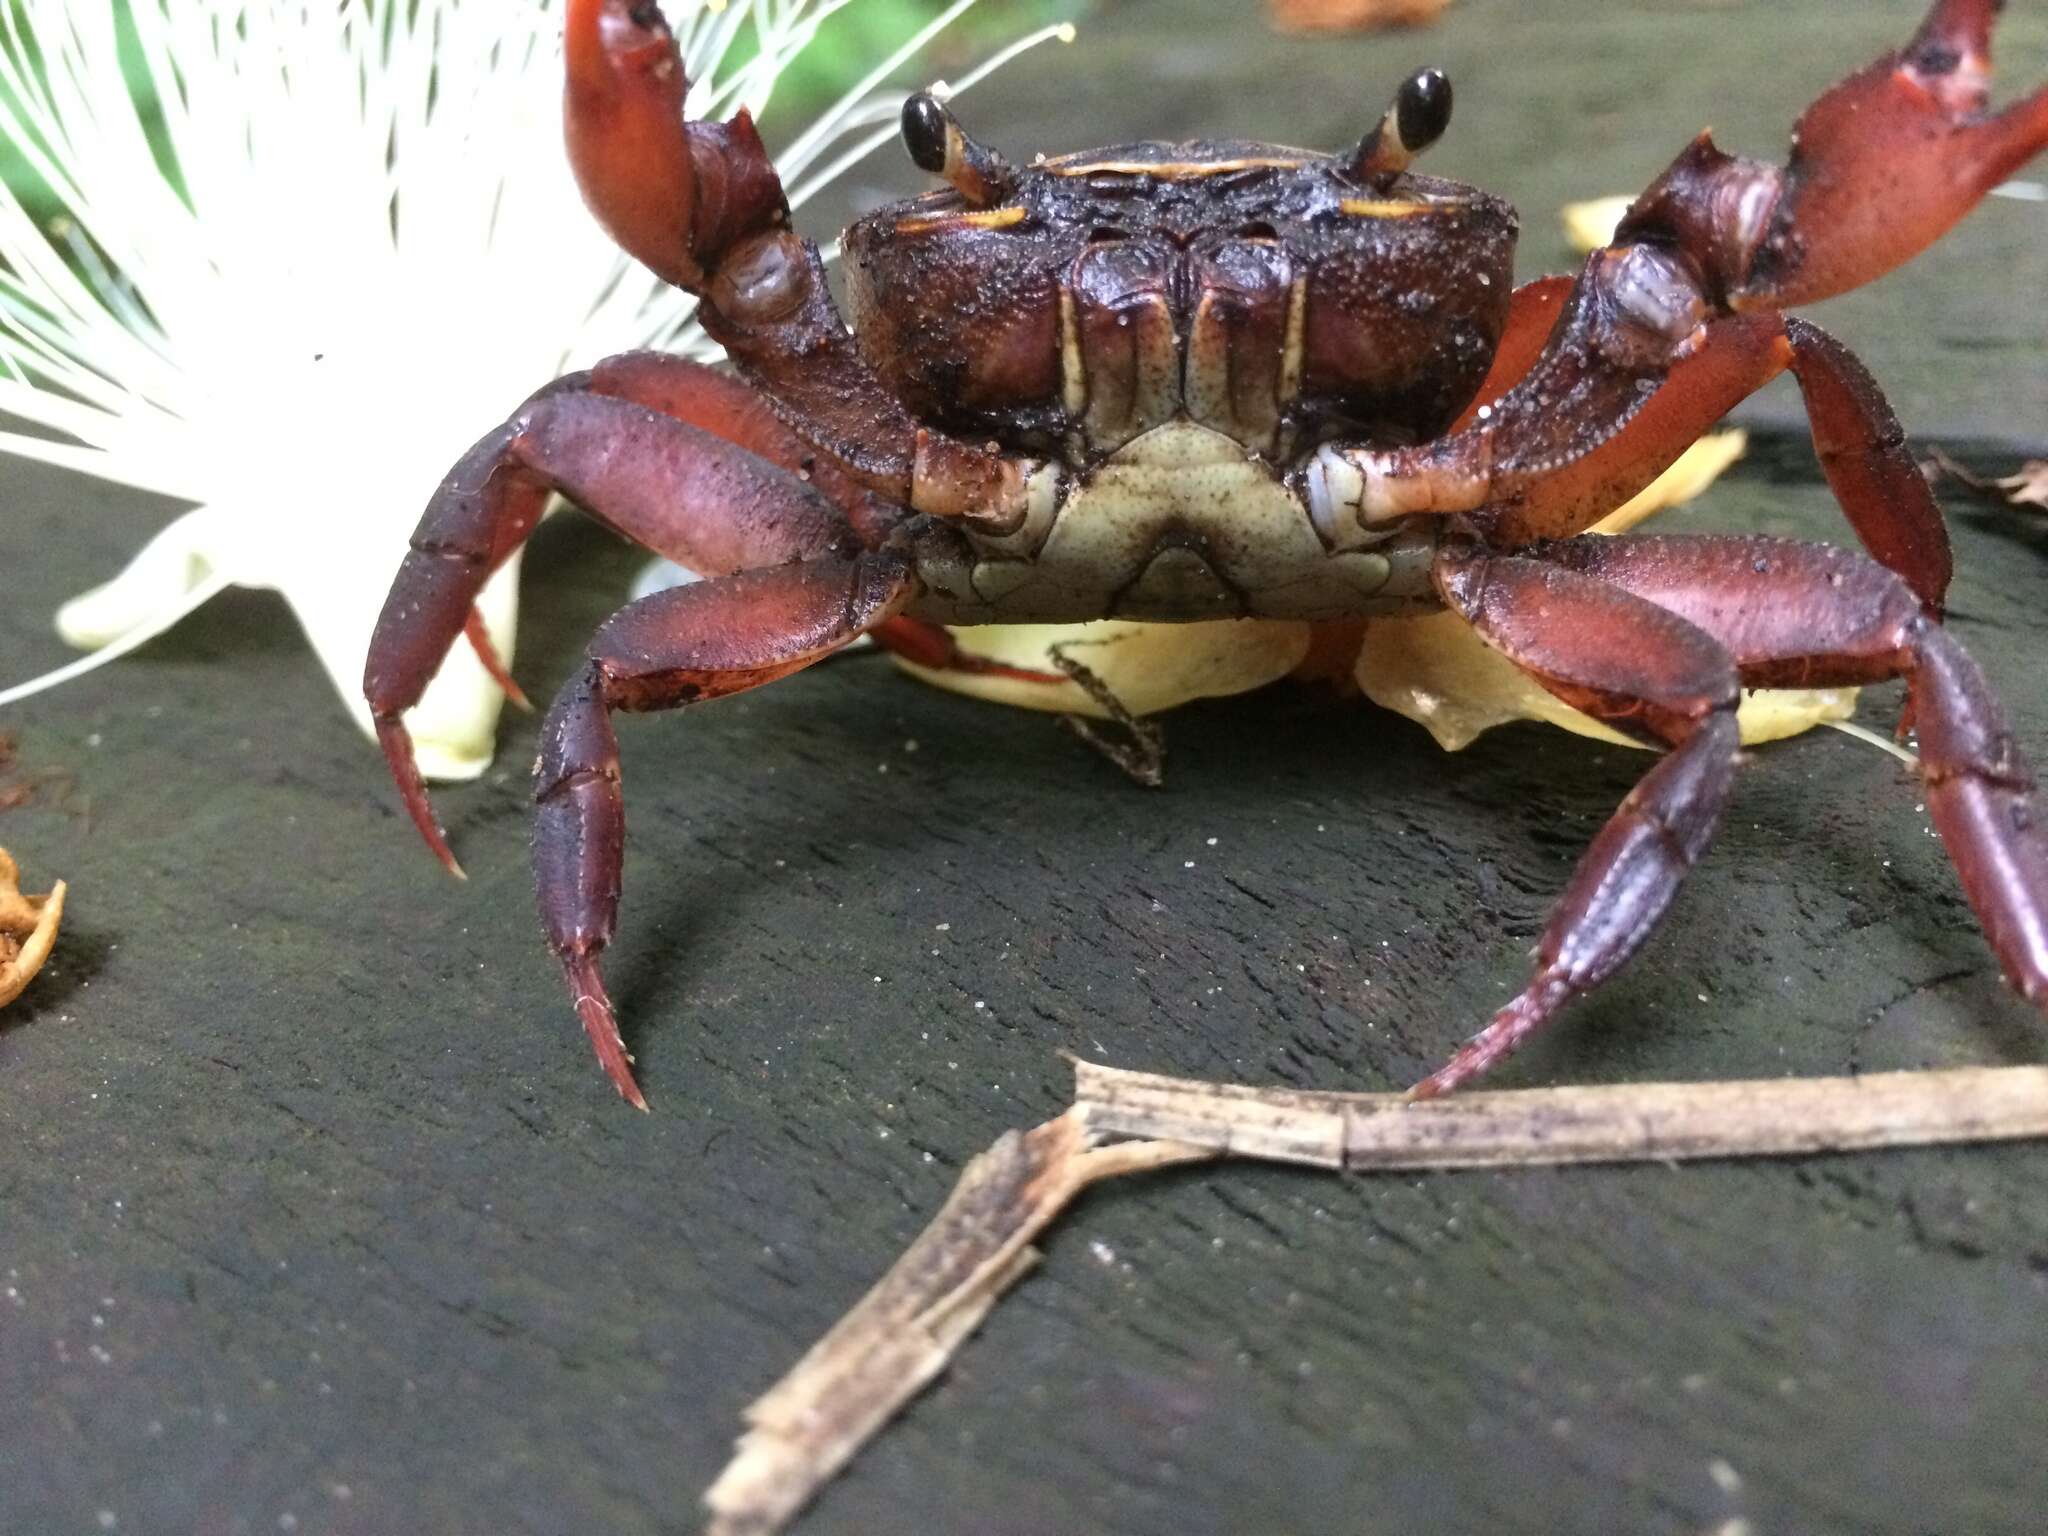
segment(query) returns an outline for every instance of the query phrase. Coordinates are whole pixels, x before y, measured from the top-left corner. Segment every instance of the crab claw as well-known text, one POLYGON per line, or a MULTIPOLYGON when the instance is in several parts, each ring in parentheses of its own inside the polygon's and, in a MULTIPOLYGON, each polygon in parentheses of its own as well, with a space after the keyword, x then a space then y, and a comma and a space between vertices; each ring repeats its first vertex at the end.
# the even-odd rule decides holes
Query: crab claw
POLYGON ((588 207, 621 248, 668 282, 701 295, 724 253, 740 240, 784 221, 787 206, 780 181, 745 109, 728 123, 685 122, 684 109, 689 86, 677 41, 654 0, 571 0, 566 17, 565 135, 570 162, 588 207))
POLYGON ((1731 295, 1736 308, 1808 303, 1865 283, 1912 258, 1951 228, 1994 186, 2048 145, 2048 86, 2037 90, 2001 113, 1984 116, 1990 81, 1990 33, 2003 0, 1938 0, 1910 43, 1825 92, 1799 120, 1781 190, 1743 280, 1731 295))
POLYGON ((622 248, 667 281, 691 290, 701 285, 704 275, 691 246, 695 214, 695 174, 684 124, 684 102, 688 87, 678 45, 657 4, 647 0, 571 0, 566 19, 565 131, 570 162, 591 211, 622 248))

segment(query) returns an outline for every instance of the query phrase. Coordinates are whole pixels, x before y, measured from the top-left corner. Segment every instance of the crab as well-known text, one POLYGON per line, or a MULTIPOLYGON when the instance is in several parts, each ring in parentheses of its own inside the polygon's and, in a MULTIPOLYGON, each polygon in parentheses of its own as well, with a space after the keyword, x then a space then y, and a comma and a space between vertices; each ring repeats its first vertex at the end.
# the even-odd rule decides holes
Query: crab
POLYGON ((1942 517, 1875 382, 1844 346, 1786 309, 1866 283, 1921 251, 2048 142, 2048 89, 1987 112, 1993 0, 1938 0, 1911 41, 1825 92, 1802 116, 1786 166, 1724 155, 1704 134, 1679 153, 1576 274, 1512 286, 1516 215, 1503 200, 1411 168, 1450 122, 1451 85, 1434 69, 1413 74, 1354 148, 1332 155, 1247 142, 1138 143, 1015 165, 969 136, 936 94, 910 96, 901 123, 909 158, 947 185, 859 220, 843 236, 851 328, 835 308, 817 246, 791 230, 785 194, 750 120, 686 121, 683 61, 658 5, 642 0, 571 0, 566 12, 566 143, 588 205, 627 253, 692 294, 737 375, 662 354, 630 353, 545 385, 463 456, 428 504, 373 634, 364 688, 405 807, 436 855, 460 873, 424 790, 403 717, 463 636, 500 672, 476 616, 477 595, 557 495, 707 579, 640 599, 604 623, 544 718, 535 775, 534 860, 544 934, 604 1070, 627 1101, 645 1108, 601 973, 620 903, 625 818, 613 715, 697 704, 786 677, 866 635, 930 668, 984 674, 1006 664, 964 651, 948 625, 1288 618, 1322 624, 1442 610, 1567 705, 1663 751, 1583 854, 1539 942, 1528 984, 1413 1094, 1440 1095, 1476 1077, 1630 959, 1715 835, 1736 773, 1741 689, 1905 681, 1928 808, 2007 980, 2036 1005, 2048 1002, 2048 853, 2032 776, 1979 669, 1939 620, 1952 566, 1942 517), (1585 535, 1754 389, 1788 369, 1797 378, 1826 478, 1866 553, 1760 537, 1585 535))

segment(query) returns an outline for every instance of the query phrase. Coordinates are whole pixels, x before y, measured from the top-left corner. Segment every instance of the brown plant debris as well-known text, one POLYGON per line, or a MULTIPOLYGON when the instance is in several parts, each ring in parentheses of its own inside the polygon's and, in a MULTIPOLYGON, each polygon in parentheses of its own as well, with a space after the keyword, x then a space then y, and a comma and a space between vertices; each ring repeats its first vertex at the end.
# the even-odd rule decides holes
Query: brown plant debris
POLYGON ((0 732, 0 813, 22 808, 38 801, 53 799, 59 811, 68 809, 74 787, 73 775, 61 769, 25 773, 21 771, 17 739, 10 733, 0 732))
POLYGON ((17 864, 5 850, 0 848, 0 1007, 18 998, 45 963, 52 950, 62 917, 67 886, 61 880, 46 897, 26 897, 19 888, 17 864))
POLYGON ((1444 1169, 1813 1154, 1884 1147, 2048 1137, 2048 1067, 1984 1068, 1825 1078, 1482 1091, 1413 1104, 1400 1095, 1322 1093, 1200 1082, 1121 1071, 1076 1061, 1076 1102, 1066 1113, 1029 1131, 1008 1133, 967 1165, 945 1206, 882 1280, 767 1393, 749 1408, 736 1455, 706 1496, 711 1536, 767 1536, 778 1531, 912 1398, 935 1379, 1000 1298, 1037 1262, 1031 1242, 1081 1190, 1100 1179, 1195 1161, 1242 1156, 1353 1171, 1444 1169))
POLYGON ((807 1353, 786 1378, 749 1407, 735 1457, 705 1497, 714 1536, 766 1536, 784 1526, 897 1411, 938 1375, 1000 1297, 1038 1261, 1031 1239, 1087 1185, 1102 1178, 1214 1157, 1214 1151, 1155 1142, 1102 1147, 1090 1133, 1085 1113, 1078 1108, 1027 1132, 1009 1132, 967 1165, 944 1207, 881 1281, 807 1353))
POLYGON ((1434 22, 1451 0, 1269 0, 1269 13, 1276 26, 1290 31, 1345 31, 1424 26, 1434 22))
POLYGON ((1938 448, 1930 448, 1930 460, 1940 474, 1952 478, 1981 495, 2008 505, 2033 507, 2048 511, 2048 459, 2026 460, 2014 474, 1998 477, 1985 477, 1974 474, 1938 448))

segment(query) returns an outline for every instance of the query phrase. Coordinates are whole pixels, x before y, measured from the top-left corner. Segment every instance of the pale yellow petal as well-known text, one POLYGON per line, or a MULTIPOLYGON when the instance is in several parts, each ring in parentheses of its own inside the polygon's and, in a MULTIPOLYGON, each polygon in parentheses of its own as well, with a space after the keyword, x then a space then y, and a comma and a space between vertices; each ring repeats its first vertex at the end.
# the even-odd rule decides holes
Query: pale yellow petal
MULTIPOLYGON (((1641 745, 1560 701, 1482 641, 1463 620, 1447 611, 1418 617, 1376 620, 1369 626, 1354 676, 1362 691, 1377 704, 1422 724, 1446 750, 1461 750, 1489 728, 1519 719, 1543 720, 1580 735, 1631 746, 1641 745)), ((1757 691, 1746 695, 1738 713, 1744 743, 1754 744, 1793 735, 1854 713, 1856 689, 1757 691)))
POLYGON ((1567 237, 1574 248, 1582 254, 1606 245, 1611 241, 1615 228, 1633 201, 1632 196, 1618 195, 1567 204, 1562 211, 1562 218, 1567 237))
MULTIPOLYGON (((1052 646, 1065 645, 1136 715, 1155 714, 1192 700, 1251 691, 1284 677, 1301 663, 1309 647, 1309 625, 1297 621, 1231 620, 1168 624, 1113 620, 1082 624, 961 627, 951 631, 964 651, 1014 667, 1053 672, 1052 646)), ((898 663, 914 675, 941 688, 1012 706, 1104 718, 1104 710, 1070 681, 1046 684, 925 668, 898 658, 898 663)))
POLYGON ((1590 528, 1591 533, 1620 534, 1655 513, 1694 499, 1705 490, 1746 451, 1746 433, 1738 429, 1709 434, 1695 441, 1645 489, 1590 528))

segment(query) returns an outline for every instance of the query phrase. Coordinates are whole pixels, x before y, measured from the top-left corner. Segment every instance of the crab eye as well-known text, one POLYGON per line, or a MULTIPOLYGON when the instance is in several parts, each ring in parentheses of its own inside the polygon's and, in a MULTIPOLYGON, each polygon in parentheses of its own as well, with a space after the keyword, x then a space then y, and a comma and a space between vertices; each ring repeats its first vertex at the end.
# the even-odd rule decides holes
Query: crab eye
POLYGON ((1443 135, 1451 117, 1452 91, 1447 77, 1439 70, 1432 68, 1419 71, 1403 83, 1382 119, 1347 157, 1346 169, 1353 179, 1363 181, 1394 177, 1407 170, 1417 155, 1443 135))
POLYGON ((944 177, 972 208, 985 209, 996 206, 1015 190, 1015 174, 1000 156, 968 137, 945 105, 932 92, 917 92, 905 100, 901 121, 903 139, 913 163, 921 169, 944 177))
POLYGON ((918 168, 932 174, 942 174, 946 166, 948 114, 930 92, 917 92, 906 99, 901 116, 901 131, 909 157, 918 168))
POLYGON ((1438 141, 1447 129, 1452 112, 1453 98, 1450 82, 1442 71, 1432 68, 1419 71, 1404 83, 1397 94, 1395 109, 1397 131, 1404 146, 1413 154, 1438 141))

